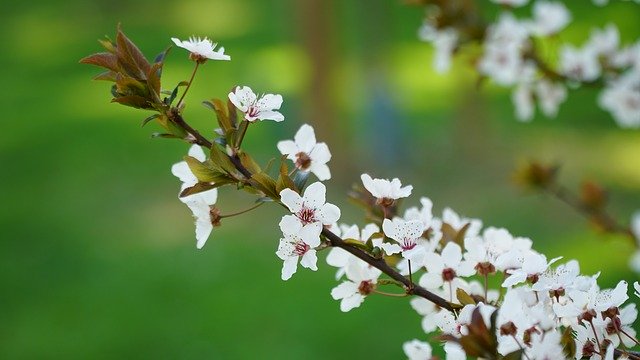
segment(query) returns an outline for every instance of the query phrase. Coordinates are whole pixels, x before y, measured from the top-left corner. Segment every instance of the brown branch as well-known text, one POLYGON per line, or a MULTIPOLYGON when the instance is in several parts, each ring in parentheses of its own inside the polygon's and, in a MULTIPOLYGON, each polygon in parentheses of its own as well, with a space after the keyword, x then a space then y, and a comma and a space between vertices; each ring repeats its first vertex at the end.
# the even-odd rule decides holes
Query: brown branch
POLYGON ((623 225, 618 222, 602 208, 597 208, 591 207, 586 204, 577 196, 561 185, 556 183, 552 183, 542 188, 549 194, 568 205, 584 216, 593 221, 608 232, 620 234, 628 237, 635 243, 636 238, 629 228, 623 225))
MULTIPOLYGON (((350 253, 386 274, 393 279, 403 284, 406 288, 407 294, 419 296, 424 298, 442 308, 453 311, 453 306, 449 302, 435 294, 420 286, 415 284, 390 266, 381 258, 376 258, 364 251, 347 243, 341 238, 326 228, 323 228, 322 233, 330 242, 332 246, 342 248, 350 253)), ((210 148, 213 144, 201 135, 198 131, 189 126, 177 110, 171 112, 172 118, 175 124, 182 128, 194 137, 197 144, 210 148)), ((249 180, 252 178, 252 174, 241 162, 237 155, 233 156, 229 156, 229 158, 239 172, 249 180)))

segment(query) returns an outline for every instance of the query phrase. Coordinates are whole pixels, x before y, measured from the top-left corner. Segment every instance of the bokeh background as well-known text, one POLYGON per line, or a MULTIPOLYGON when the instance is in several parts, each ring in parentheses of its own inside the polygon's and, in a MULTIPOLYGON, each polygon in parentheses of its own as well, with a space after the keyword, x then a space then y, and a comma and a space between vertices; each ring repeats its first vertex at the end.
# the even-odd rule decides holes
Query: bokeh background
MULTIPOLYGON (((627 239, 595 233, 580 216, 557 200, 519 190, 510 179, 515 165, 530 158, 562 163, 561 181, 574 188, 584 179, 598 180, 611 189, 611 212, 625 223, 640 205, 640 131, 622 130, 595 104, 596 90, 574 91, 556 119, 537 118, 530 124, 516 122, 508 91, 489 85, 477 90, 476 79, 461 59, 446 76, 431 71, 432 48, 416 38, 423 11, 394 0, 329 0, 285 1, 233 0, 129 1, 36 0, 4 3, 0 13, 3 128, 0 132, 1 193, 0 222, 0 359, 110 359, 114 358, 253 359, 402 358, 401 342, 424 335, 407 299, 370 297, 362 307, 344 315, 328 293, 335 284, 333 270, 321 265, 317 273, 301 270, 286 284, 279 279, 281 263, 275 256, 281 209, 264 207, 249 215, 225 220, 202 251, 196 251, 190 211, 176 199, 179 185, 168 169, 186 153, 187 145, 171 140, 150 139, 154 125, 139 127, 145 113, 110 103, 109 84, 89 80, 99 69, 77 63, 81 57, 101 50, 95 39, 114 34, 118 23, 150 58, 170 44, 170 37, 210 36, 225 46, 233 61, 206 63, 187 98, 186 117, 199 129, 212 129, 214 116, 198 103, 212 97, 224 97, 232 86, 245 83, 257 91, 282 93, 286 122, 252 127, 245 143, 263 162, 276 155, 275 141, 290 137, 304 121, 311 123, 333 152, 329 200, 341 206, 345 222, 361 222, 362 216, 343 196, 364 170, 380 177, 398 177, 433 199, 438 213, 446 206, 533 239, 537 249, 550 255, 578 259, 587 275, 602 270, 601 285, 612 286, 620 279, 638 280, 627 268, 627 256, 633 248, 627 239)), ((615 1, 604 9, 587 2, 567 2, 576 19, 560 39, 582 43, 592 27, 615 21, 626 44, 639 37, 640 7, 629 2, 615 1)), ((184 50, 174 48, 165 66, 164 84, 167 89, 190 75, 191 65, 184 50)), ((222 211, 230 212, 246 207, 252 199, 227 189, 220 193, 222 211)), ((408 203, 419 203, 416 195, 408 203)))

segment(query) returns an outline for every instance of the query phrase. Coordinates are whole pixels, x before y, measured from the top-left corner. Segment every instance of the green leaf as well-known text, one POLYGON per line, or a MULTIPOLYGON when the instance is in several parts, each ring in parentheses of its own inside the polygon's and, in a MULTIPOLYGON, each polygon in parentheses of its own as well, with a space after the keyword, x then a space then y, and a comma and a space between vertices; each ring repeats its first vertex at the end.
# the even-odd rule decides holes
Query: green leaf
POLYGON ((566 357, 571 359, 575 358, 575 355, 577 350, 575 342, 573 338, 573 331, 570 325, 564 331, 561 338, 561 343, 563 346, 563 351, 566 357))
POLYGON ((463 305, 475 305, 476 303, 472 297, 466 292, 462 289, 461 288, 457 288, 456 292, 456 296, 459 302, 463 305))
POLYGON ((202 192, 209 190, 210 190, 216 187, 214 184, 210 183, 204 183, 201 182, 197 183, 193 186, 186 188, 179 194, 179 197, 184 197, 202 192))
POLYGON ((230 122, 228 114, 226 112, 226 108, 224 103, 219 99, 213 99, 209 101, 203 101, 203 105, 212 110, 216 113, 217 121, 220 127, 224 131, 225 135, 229 130, 234 130, 234 126, 230 122))
POLYGON ((142 123, 141 127, 143 127, 148 123, 153 120, 160 117, 160 114, 154 114, 144 119, 142 123))
POLYGON ((276 182, 268 175, 264 173, 255 173, 251 178, 258 186, 261 191, 262 191, 268 196, 274 199, 279 199, 279 195, 276 191, 276 182))
POLYGON ((292 189, 292 190, 296 191, 295 185, 291 179, 288 174, 288 167, 286 163, 286 159, 281 159, 281 163, 278 178, 276 184, 276 191, 279 193, 286 188, 292 189))
POLYGON ((262 172, 261 168, 257 162, 248 154, 242 151, 238 153, 238 156, 242 165, 248 170, 252 173, 260 173, 262 172))
POLYGON ((235 166, 231 161, 228 156, 217 144, 213 144, 210 151, 210 160, 213 165, 217 167, 220 171, 225 172, 229 174, 234 174, 237 172, 235 166))
POLYGON ((131 95, 127 96, 122 96, 112 99, 112 102, 116 102, 124 105, 136 108, 145 109, 153 109, 153 107, 146 98, 136 95, 131 95))
POLYGON ((524 357, 523 356, 524 351, 521 349, 522 350, 518 350, 505 355, 500 358, 503 360, 520 360, 524 357))
POLYGON ((195 158, 190 156, 185 156, 184 159, 187 163, 191 171, 196 177, 200 182, 214 182, 220 174, 220 172, 215 171, 215 169, 209 167, 195 158))
POLYGON ((103 80, 115 82, 117 78, 117 73, 109 70, 101 73, 92 78, 95 80, 103 80))

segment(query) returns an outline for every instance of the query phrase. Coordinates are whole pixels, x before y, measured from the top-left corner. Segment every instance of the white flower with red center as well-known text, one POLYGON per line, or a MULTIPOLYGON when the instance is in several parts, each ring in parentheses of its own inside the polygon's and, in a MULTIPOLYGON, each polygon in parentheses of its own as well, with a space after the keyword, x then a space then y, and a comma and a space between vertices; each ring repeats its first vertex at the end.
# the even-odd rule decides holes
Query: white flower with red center
POLYGON ((498 258, 514 246, 515 242, 512 236, 507 230, 499 228, 489 227, 483 233, 483 237, 466 237, 464 241, 464 246, 467 252, 465 253, 464 258, 473 264, 478 273, 483 276, 494 273, 496 270, 498 258))
POLYGON ((297 270, 298 260, 303 267, 316 271, 317 256, 314 248, 320 244, 318 234, 321 229, 321 223, 315 223, 304 226, 298 223, 282 229, 283 231, 283 238, 281 238, 276 254, 283 261, 283 265, 281 275, 282 280, 288 280, 297 270))
POLYGON ((342 312, 347 312, 354 308, 359 307, 367 296, 375 290, 378 277, 381 275, 381 271, 352 256, 346 269, 346 275, 348 280, 343 282, 331 290, 331 295, 334 300, 341 300, 340 308, 342 312))
POLYGON ((312 226, 317 231, 316 236, 319 237, 323 225, 330 225, 336 222, 340 217, 340 209, 336 206, 326 202, 326 189, 325 185, 319 182, 315 182, 307 187, 302 197, 296 192, 288 188, 284 189, 280 192, 281 202, 294 214, 284 216, 279 224, 284 234, 287 229, 293 229, 297 228, 297 224, 301 224, 304 227, 312 226), (315 225, 320 223, 320 226, 315 225))
POLYGON ((216 60, 230 60, 230 56, 224 54, 224 47, 221 47, 217 50, 215 50, 217 43, 213 43, 208 38, 190 37, 189 40, 182 41, 176 38, 171 38, 172 41, 179 47, 186 49, 191 53, 190 58, 195 61, 201 63, 205 62, 207 59, 216 60))
POLYGON ((633 329, 633 325, 638 315, 638 311, 635 304, 631 303, 620 309, 619 315, 613 318, 614 319, 608 318, 605 327, 605 337, 611 342, 614 347, 618 347, 621 340, 626 348, 633 348, 635 344, 636 331, 633 329))
POLYGON ((604 29, 593 29, 587 44, 587 46, 594 50, 599 55, 603 55, 607 57, 610 57, 614 55, 618 49, 620 42, 620 37, 619 32, 615 24, 610 23, 604 29))
POLYGON ((634 295, 638 297, 639 299, 640 297, 640 283, 638 282, 634 282, 634 291, 635 289, 634 295))
POLYGON ((384 206, 390 206, 398 199, 407 197, 411 194, 413 187, 410 185, 403 187, 399 179, 395 177, 393 180, 373 178, 367 174, 362 174, 361 179, 366 190, 370 192, 377 200, 378 204, 384 206))
POLYGON ((529 25, 532 33, 538 36, 548 36, 560 32, 571 20, 571 15, 564 4, 556 2, 537 0, 533 7, 533 22, 529 25))
MULTIPOLYGON (((213 224, 219 220, 217 210, 211 207, 217 200, 217 189, 211 189, 202 192, 183 197, 179 197, 179 200, 187 205, 192 212, 195 219, 195 229, 197 244, 197 248, 200 249, 204 246, 213 229, 213 224)), ((173 175, 177 177, 182 181, 181 192, 187 188, 191 187, 197 184, 198 180, 189 167, 185 160, 173 165, 171 169, 173 175)), ((188 155, 200 161, 205 161, 206 157, 202 149, 197 145, 192 145, 189 150, 188 155)))
POLYGON ((257 120, 272 120, 278 122, 283 121, 284 117, 280 112, 276 111, 280 109, 283 101, 282 96, 277 94, 266 94, 259 97, 247 86, 241 87, 239 86, 234 89, 234 91, 229 93, 228 98, 236 108, 245 114, 244 118, 249 122, 254 122, 257 120))
POLYGON ((546 256, 530 251, 523 254, 523 260, 520 268, 509 270, 507 268, 506 273, 510 275, 502 282, 502 287, 511 287, 529 280, 534 283, 537 281, 538 277, 548 269, 550 265, 562 258, 560 257, 555 258, 548 262, 546 256))
POLYGON ((432 358, 432 348, 429 343, 414 339, 404 343, 403 346, 403 350, 405 354, 409 360, 423 360, 432 358))
POLYGON ((331 158, 331 154, 328 147, 325 143, 317 143, 314 130, 310 125, 304 124, 300 128, 295 135, 293 140, 286 140, 278 142, 277 147, 281 153, 294 162, 296 168, 302 172, 311 172, 316 175, 320 181, 329 180, 331 176, 329 168, 326 164, 331 158))
POLYGON ((556 269, 549 269, 539 276, 538 281, 531 286, 534 291, 551 291, 555 293, 554 298, 564 294, 565 290, 573 287, 575 282, 579 275, 579 265, 576 260, 572 260, 564 264, 559 265, 556 269))
POLYGON ((640 128, 640 70, 630 70, 622 76, 607 85, 600 95, 598 100, 600 106, 611 113, 619 126, 625 128, 640 128))
POLYGON ((398 244, 382 243, 379 245, 389 255, 401 252, 404 259, 413 260, 415 256, 419 255, 421 249, 417 244, 423 233, 423 225, 421 221, 407 221, 397 218, 392 220, 384 219, 383 224, 383 231, 386 236, 396 241, 398 244))
POLYGON ((561 343, 561 334, 556 331, 551 331, 543 334, 535 333, 532 334, 530 347, 525 348, 527 358, 533 360, 545 360, 558 359, 558 355, 563 357, 563 347, 561 343))
POLYGON ((475 271, 471 263, 462 260, 462 250, 460 246, 453 242, 448 242, 440 254, 431 252, 426 254, 424 263, 427 268, 427 272, 423 274, 419 281, 420 285, 430 289, 439 288, 445 283, 451 283, 456 277, 466 277, 474 275, 475 271))

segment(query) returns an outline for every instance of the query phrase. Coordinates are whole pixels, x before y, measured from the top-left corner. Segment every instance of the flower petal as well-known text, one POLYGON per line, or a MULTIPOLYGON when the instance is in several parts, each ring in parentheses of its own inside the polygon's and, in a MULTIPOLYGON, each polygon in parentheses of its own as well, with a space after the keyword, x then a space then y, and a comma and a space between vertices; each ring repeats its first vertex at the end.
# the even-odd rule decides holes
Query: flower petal
MULTIPOLYGON (((321 207, 325 203, 326 199, 326 189, 325 185, 320 182, 315 182, 307 187, 307 188, 304 192, 303 200, 306 207, 313 209, 317 209, 321 207)), ((286 190, 288 189, 284 189, 283 192, 286 190)))
POLYGON ((299 194, 289 188, 285 188, 280 192, 281 202, 286 206, 287 206, 292 213, 296 213, 302 209, 303 199, 299 194))
POLYGON ((303 267, 307 268, 313 271, 317 271, 317 258, 316 251, 312 249, 306 252, 302 257, 300 263, 303 267))
POLYGON ((294 137, 294 141, 300 150, 308 154, 310 154, 312 150, 316 145, 316 140, 314 130, 311 126, 307 124, 303 124, 300 128, 296 133, 294 137))

